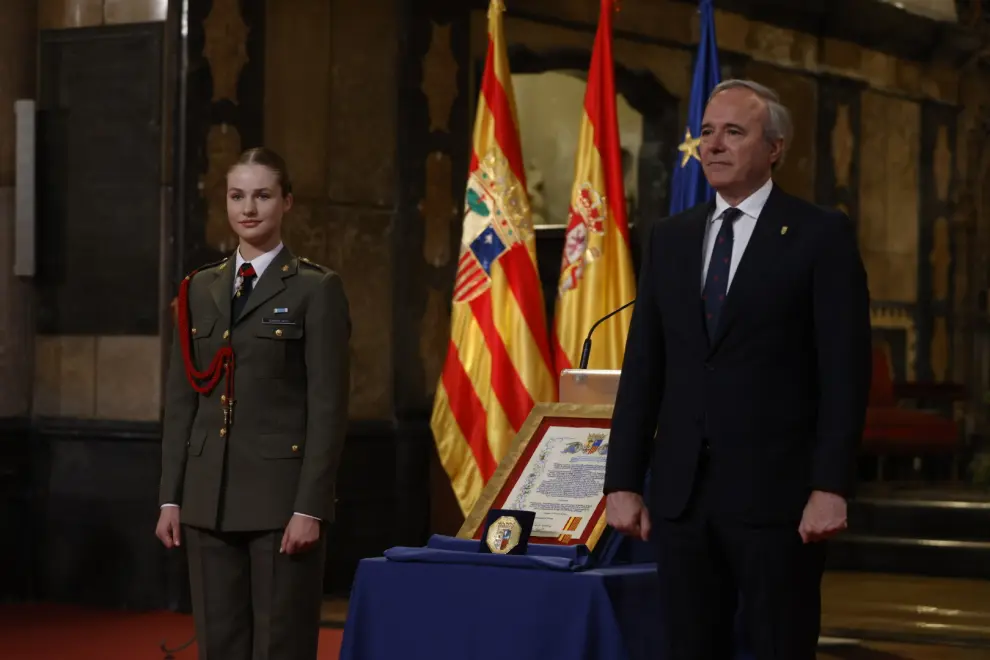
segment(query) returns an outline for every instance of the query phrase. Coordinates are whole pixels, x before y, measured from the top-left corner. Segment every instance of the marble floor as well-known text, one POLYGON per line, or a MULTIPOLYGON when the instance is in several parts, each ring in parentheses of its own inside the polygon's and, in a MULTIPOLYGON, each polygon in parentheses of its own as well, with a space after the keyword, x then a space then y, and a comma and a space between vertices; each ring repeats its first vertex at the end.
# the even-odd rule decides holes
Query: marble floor
POLYGON ((974 649, 944 646, 940 645, 908 645, 876 642, 834 649, 826 649, 820 650, 817 656, 818 660, 987 660, 990 656, 990 649, 974 649))
POLYGON ((846 572, 829 572, 824 576, 822 591, 822 627, 825 635, 889 641, 963 644, 984 647, 983 657, 990 658, 990 581, 846 572))

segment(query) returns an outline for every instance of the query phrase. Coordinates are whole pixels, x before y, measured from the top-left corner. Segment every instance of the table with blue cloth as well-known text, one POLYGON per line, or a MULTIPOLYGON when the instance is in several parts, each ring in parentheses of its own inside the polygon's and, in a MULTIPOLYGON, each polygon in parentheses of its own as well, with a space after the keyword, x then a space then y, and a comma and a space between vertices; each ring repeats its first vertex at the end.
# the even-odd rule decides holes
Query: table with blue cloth
POLYGON ((597 567, 585 548, 530 544, 526 555, 501 555, 478 552, 480 541, 434 536, 425 548, 391 548, 384 557, 361 560, 353 585, 339 660, 397 660, 401 658, 443 660, 657 660, 663 633, 659 624, 658 580, 654 564, 597 567))

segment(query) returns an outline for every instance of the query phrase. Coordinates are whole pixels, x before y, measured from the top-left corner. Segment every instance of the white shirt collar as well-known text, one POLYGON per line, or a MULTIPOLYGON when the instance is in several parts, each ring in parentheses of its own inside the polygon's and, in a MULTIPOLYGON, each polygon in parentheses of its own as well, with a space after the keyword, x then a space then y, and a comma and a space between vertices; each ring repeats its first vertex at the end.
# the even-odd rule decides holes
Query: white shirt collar
MULTIPOLYGON (((766 183, 735 207, 744 214, 757 220, 768 199, 773 187, 773 181, 771 177, 766 183)), ((710 219, 712 222, 721 217, 722 213, 731 207, 720 194, 716 192, 715 210, 710 219)))
MULTIPOLYGON (((270 251, 263 254, 250 261, 257 275, 255 282, 259 281, 267 267, 268 267, 283 248, 283 244, 281 241, 277 246, 270 251)), ((235 277, 241 266, 246 262, 242 256, 238 247, 236 254, 235 269, 235 277)))

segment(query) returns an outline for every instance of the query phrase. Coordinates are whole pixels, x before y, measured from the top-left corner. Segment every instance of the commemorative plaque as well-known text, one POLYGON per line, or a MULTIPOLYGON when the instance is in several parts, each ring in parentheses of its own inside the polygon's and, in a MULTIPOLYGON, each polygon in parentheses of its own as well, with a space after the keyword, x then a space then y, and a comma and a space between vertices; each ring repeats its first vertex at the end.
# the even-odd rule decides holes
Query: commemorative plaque
POLYGON ((481 540, 485 544, 492 521, 490 511, 531 512, 533 519, 529 542, 534 544, 583 545, 592 551, 605 529, 605 498, 602 492, 608 449, 612 406, 562 403, 536 404, 457 536, 481 540))

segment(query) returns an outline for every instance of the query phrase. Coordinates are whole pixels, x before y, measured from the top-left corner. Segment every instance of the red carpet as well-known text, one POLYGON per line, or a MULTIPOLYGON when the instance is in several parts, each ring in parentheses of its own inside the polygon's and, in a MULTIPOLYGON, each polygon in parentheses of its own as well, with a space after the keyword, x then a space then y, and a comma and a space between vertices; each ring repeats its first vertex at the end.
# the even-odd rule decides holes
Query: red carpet
MULTIPOLYGON (((163 660, 166 655, 159 649, 163 640, 169 648, 179 647, 192 637, 193 625, 191 616, 164 612, 142 614, 88 609, 77 607, 46 605, 0 605, 0 656, 5 660, 163 660)), ((321 629, 319 660, 337 660, 340 649, 342 630, 321 629)), ((194 644, 174 654, 175 660, 197 660, 197 651, 194 644)))

